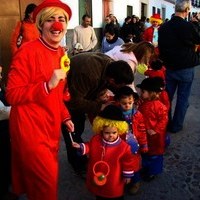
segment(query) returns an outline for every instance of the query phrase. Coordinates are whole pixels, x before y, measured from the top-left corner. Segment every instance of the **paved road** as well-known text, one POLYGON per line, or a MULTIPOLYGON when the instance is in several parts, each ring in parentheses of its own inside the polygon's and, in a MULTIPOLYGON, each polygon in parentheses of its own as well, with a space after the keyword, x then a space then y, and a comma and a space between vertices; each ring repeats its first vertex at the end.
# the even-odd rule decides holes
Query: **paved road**
MULTIPOLYGON (((200 200, 200 66, 196 71, 190 102, 190 106, 185 121, 184 130, 176 134, 171 135, 171 144, 166 151, 164 159, 164 172, 158 177, 150 183, 142 183, 140 194, 133 196, 126 195, 125 200, 200 200)), ((67 154, 65 149, 63 140, 61 141, 60 160, 60 168, 59 191, 59 200, 95 200, 94 196, 87 191, 84 181, 78 177, 75 176, 67 161, 67 154)), ((87 122, 87 129, 85 132, 84 136, 87 141, 91 136, 90 126, 87 122)), ((136 83, 141 80, 141 76, 136 76, 136 83)))

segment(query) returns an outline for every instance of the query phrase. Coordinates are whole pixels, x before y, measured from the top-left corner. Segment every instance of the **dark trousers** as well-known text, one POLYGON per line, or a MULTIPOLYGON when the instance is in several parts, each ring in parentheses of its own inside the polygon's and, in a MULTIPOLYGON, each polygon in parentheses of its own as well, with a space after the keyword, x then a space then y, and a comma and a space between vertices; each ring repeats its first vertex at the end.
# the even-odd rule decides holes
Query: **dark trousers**
POLYGON ((1 200, 3 196, 8 193, 10 184, 11 184, 11 149, 10 144, 9 125, 9 121, 7 120, 1 120, 0 123, 0 162, 1 160, 0 167, 0 198, 1 200))
MULTIPOLYGON (((86 155, 82 156, 81 155, 77 153, 77 149, 73 147, 72 148, 72 143, 70 138, 69 133, 66 129, 66 126, 62 125, 62 132, 64 139, 67 151, 68 160, 71 165, 75 171, 79 172, 84 170, 85 172, 86 168, 87 161, 87 157, 86 155)), ((86 118, 84 113, 76 112, 70 112, 75 128, 75 132, 73 133, 72 134, 73 140, 78 143, 82 143, 83 141, 81 137, 81 136, 84 131, 85 126, 85 122, 86 118)))
POLYGON ((182 130, 185 117, 187 110, 189 106, 189 99, 191 92, 192 85, 194 77, 194 68, 185 68, 187 69, 175 70, 171 70, 167 69, 166 74, 166 87, 169 97, 171 101, 171 103, 173 99, 176 91, 177 91, 177 96, 176 100, 174 113, 170 112, 169 116, 170 126, 170 131, 175 132, 182 130))

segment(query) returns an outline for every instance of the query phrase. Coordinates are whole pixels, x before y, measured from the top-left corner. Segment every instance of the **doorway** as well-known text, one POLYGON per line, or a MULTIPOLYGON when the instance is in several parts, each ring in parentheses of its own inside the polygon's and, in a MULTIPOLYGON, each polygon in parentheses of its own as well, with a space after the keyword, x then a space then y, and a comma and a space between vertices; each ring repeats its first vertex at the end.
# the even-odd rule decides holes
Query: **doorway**
POLYGON ((8 68, 10 64, 11 60, 10 40, 12 32, 16 25, 18 21, 23 19, 26 6, 30 3, 34 3, 37 5, 43 1, 41 0, 11 0, 9 1, 5 0, 1 0, 0 8, 1 12, 0 17, 0 63, 3 67, 3 74, 7 74, 8 68))

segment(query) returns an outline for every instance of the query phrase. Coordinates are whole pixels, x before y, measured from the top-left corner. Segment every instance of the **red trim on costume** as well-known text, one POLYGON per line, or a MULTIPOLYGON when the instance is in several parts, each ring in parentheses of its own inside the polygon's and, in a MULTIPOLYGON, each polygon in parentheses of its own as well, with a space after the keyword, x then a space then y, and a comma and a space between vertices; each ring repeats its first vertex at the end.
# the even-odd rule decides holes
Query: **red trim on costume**
POLYGON ((46 41, 45 42, 41 36, 39 39, 39 40, 44 46, 53 51, 57 51, 59 49, 54 47, 53 47, 49 45, 46 41))

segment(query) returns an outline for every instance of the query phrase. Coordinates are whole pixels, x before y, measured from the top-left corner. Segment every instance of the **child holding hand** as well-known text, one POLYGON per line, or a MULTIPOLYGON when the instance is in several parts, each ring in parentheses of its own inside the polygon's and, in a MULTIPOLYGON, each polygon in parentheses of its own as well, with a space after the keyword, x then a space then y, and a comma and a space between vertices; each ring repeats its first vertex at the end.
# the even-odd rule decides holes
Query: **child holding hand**
MULTIPOLYGON (((124 136, 125 141, 131 146, 131 150, 133 154, 137 157, 138 160, 141 164, 141 153, 146 153, 148 150, 146 131, 143 116, 139 110, 138 112, 137 106, 137 102, 139 99, 139 95, 133 91, 131 87, 127 86, 122 86, 117 92, 115 96, 115 98, 121 109, 123 113, 123 115, 126 121, 129 125, 129 129, 127 133, 121 136, 123 138, 124 136)), ((137 171, 132 178, 129 191, 130 194, 135 194, 139 191, 140 185, 140 181, 141 179, 139 171, 137 171)))
POLYGON ((124 200, 124 188, 125 184, 129 183, 135 171, 137 171, 139 167, 138 161, 135 157, 131 152, 130 146, 124 141, 120 137, 120 135, 125 133, 128 129, 128 125, 125 120, 121 111, 117 106, 113 105, 109 105, 93 120, 93 129, 96 134, 92 138, 89 142, 79 144, 74 142, 72 143, 73 147, 77 148, 82 154, 89 154, 89 160, 88 165, 87 176, 86 181, 88 189, 96 196, 96 200, 105 200, 109 199, 124 200))
POLYGON ((147 132, 148 152, 144 155, 142 155, 142 167, 144 179, 148 181, 152 180, 156 175, 161 173, 163 168, 163 155, 165 150, 165 146, 166 129, 168 121, 168 115, 166 106, 159 100, 159 96, 162 90, 164 89, 160 83, 157 78, 147 78, 142 81, 142 83, 136 86, 141 89, 141 102, 138 109, 143 115, 147 132))

